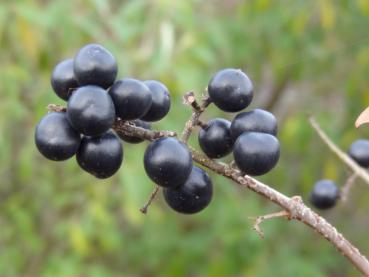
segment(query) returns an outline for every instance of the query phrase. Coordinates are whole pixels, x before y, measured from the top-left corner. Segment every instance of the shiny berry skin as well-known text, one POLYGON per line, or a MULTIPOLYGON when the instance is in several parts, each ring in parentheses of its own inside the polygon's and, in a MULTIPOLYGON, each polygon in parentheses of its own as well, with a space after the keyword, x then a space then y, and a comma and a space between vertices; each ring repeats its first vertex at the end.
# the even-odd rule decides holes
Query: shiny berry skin
POLYGON ((98 44, 88 44, 81 48, 78 52, 74 58, 74 72, 79 84, 82 86, 85 85, 96 85, 106 89, 111 86, 114 82, 116 78, 118 69, 116 60, 114 56, 106 49, 102 46, 98 44))
POLYGON ((233 141, 236 141, 239 135, 240 135, 244 132, 251 132, 249 131, 257 132, 268 133, 275 136, 277 135, 277 121, 274 115, 266 110, 259 109, 255 109, 250 111, 237 114, 233 120, 231 126, 231 133, 233 141))
POLYGON ((163 187, 169 187, 173 188, 181 185, 186 181, 192 170, 192 157, 188 148, 185 144, 174 138, 168 137, 164 137, 156 140, 150 143, 145 152, 144 157, 144 165, 147 175, 157 184, 163 187))
POLYGON ((202 169, 195 166, 193 166, 192 170, 188 178, 184 184, 178 187, 174 188, 165 188, 163 191, 164 198, 167 204, 174 210, 180 213, 187 214, 192 214, 197 213, 204 209, 211 201, 213 193, 213 186, 210 178, 206 172, 202 169))
POLYGON ((199 144, 202 150, 208 157, 213 158, 220 158, 225 156, 232 151, 233 143, 231 137, 230 129, 231 123, 227 120, 220 118, 215 119, 211 120, 206 124, 207 126, 200 130, 198 138, 199 144))
POLYGON ((339 196, 339 190, 336 184, 331 180, 327 179, 323 179, 316 182, 312 191, 310 195, 310 201, 316 208, 321 209, 328 209, 334 207, 339 196))
POLYGON ((151 93, 149 89, 143 82, 136 79, 130 78, 125 78, 115 82, 109 91, 114 103, 116 110, 117 116, 124 120, 129 120, 138 119, 142 117, 147 113, 150 108, 152 102, 151 93))
POLYGON ((81 141, 80 135, 77 131, 72 128, 67 119, 65 113, 53 112, 44 116, 41 120, 36 127, 35 136, 35 142, 38 149, 42 155, 51 160, 60 161, 68 159, 72 157, 77 151, 81 141))
POLYGON ((238 69, 228 68, 230 69, 224 69, 219 71, 213 76, 208 85, 208 90, 209 96, 212 102, 220 109, 227 112, 236 112, 240 111, 245 108, 251 103, 253 96, 253 85, 251 81, 245 73, 238 69))
POLYGON ((68 100, 71 94, 72 90, 78 87, 78 83, 75 77, 73 67, 73 59, 68 59, 60 62, 56 65, 52 73, 51 80, 51 85, 54 91, 60 98, 64 100, 68 100))
POLYGON ((107 92, 103 89, 97 86, 83 86, 74 91, 68 102, 67 109, 67 117, 72 126, 82 134, 92 136, 99 135, 105 132, 111 128, 115 120, 115 111, 113 101, 107 92))
POLYGON ((274 136, 266 133, 252 132, 245 132, 239 136, 234 145, 233 153, 236 164, 240 170, 244 173, 249 175, 256 176, 262 175, 270 171, 277 163, 279 159, 280 151, 280 147, 278 139, 274 136))
POLYGON ((169 111, 170 109, 170 103, 171 105, 169 91, 165 85, 157 81, 153 80, 148 80, 143 83, 148 87, 151 92, 152 99, 152 103, 149 110, 148 111, 141 119, 152 122, 153 121, 157 121, 165 117, 169 111))
MULTIPOLYGON (((124 141, 130 143, 136 144, 144 141, 145 140, 137 137, 132 136, 128 136, 122 133, 118 133, 118 136, 124 141)), ((151 129, 151 127, 150 123, 140 120, 136 120, 132 121, 136 127, 140 127, 149 130, 151 129)))
POLYGON ((82 137, 81 145, 77 153, 76 157, 78 163, 82 169, 100 179, 108 178, 115 174, 119 169, 122 163, 123 159, 123 148, 121 143, 117 135, 113 131, 109 131, 101 135, 92 137, 86 136, 82 137))
POLYGON ((369 168, 369 140, 361 139, 359 139, 352 143, 350 147, 348 152, 350 157, 354 160, 361 166, 365 168, 369 168))

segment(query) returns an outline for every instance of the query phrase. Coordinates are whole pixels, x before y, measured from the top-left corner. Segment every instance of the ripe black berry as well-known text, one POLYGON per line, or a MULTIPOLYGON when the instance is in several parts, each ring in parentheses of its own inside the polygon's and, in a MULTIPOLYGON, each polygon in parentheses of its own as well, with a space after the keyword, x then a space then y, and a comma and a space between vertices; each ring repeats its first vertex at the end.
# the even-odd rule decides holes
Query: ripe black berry
POLYGON ((181 185, 186 181, 192 170, 192 159, 190 151, 185 144, 174 138, 167 137, 158 139, 152 142, 147 148, 144 155, 144 165, 147 175, 157 184, 164 187, 177 187, 181 185))
POLYGON ((118 71, 116 60, 112 54, 106 49, 102 46, 98 44, 88 44, 81 48, 76 55, 74 59, 74 72, 79 84, 82 85, 96 85, 106 89, 111 86, 114 82, 118 71))
POLYGON ((38 124, 36 128, 35 135, 35 142, 38 149, 42 155, 51 160, 58 161, 65 160, 72 157, 76 153, 81 141, 80 135, 77 131, 72 128, 67 119, 65 113, 52 112, 44 116, 38 124))
POLYGON ((276 136, 277 132, 277 121, 274 115, 266 110, 259 109, 255 109, 247 112, 239 113, 233 120, 231 126, 231 135, 234 142, 238 137, 240 135, 244 132, 251 132, 249 131, 267 133, 276 136))
POLYGON ((77 89, 72 95, 68 101, 67 110, 67 117, 73 127, 81 133, 90 136, 99 135, 105 132, 112 127, 115 119, 115 112, 114 105, 110 96, 105 90, 97 86, 85 86, 77 89))
POLYGON ((55 92, 60 98, 67 101, 71 94, 71 90, 78 87, 78 83, 75 77, 73 67, 73 59, 68 59, 63 61, 62 61, 56 65, 52 73, 51 79, 51 83, 52 87, 55 92))
MULTIPOLYGON (((131 143, 135 143, 133 144, 139 143, 145 140, 137 137, 132 136, 128 136, 122 133, 118 133, 118 136, 123 140, 126 142, 131 143)), ((139 127, 150 130, 151 128, 151 127, 150 123, 140 120, 135 120, 131 122, 137 127, 139 127)))
POLYGON ((170 106, 170 97, 169 92, 166 86, 163 84, 157 81, 153 80, 148 80, 143 83, 148 87, 151 92, 152 99, 152 103, 150 108, 146 114, 140 119, 142 119, 146 121, 157 121, 161 119, 169 112, 170 106))
POLYGON ((245 132, 239 136, 234 145, 233 153, 236 164, 240 170, 246 174, 255 176, 262 175, 266 173, 272 169, 277 163, 279 159, 280 149, 279 143, 278 139, 274 136, 266 133, 252 132, 245 132))
POLYGON ((316 207, 320 209, 328 209, 332 207, 336 204, 336 202, 339 197, 339 189, 338 189, 336 184, 332 180, 324 179, 316 182, 312 191, 310 195, 310 200, 312 204, 316 207))
POLYGON ((208 122, 206 127, 200 130, 198 138, 199 144, 201 148, 206 155, 211 158, 220 158, 226 155, 232 151, 233 142, 232 142, 230 130, 231 123, 227 120, 221 118, 217 118, 208 122))
POLYGON ((198 212, 202 210, 207 207, 210 202, 212 198, 212 192, 213 192, 211 179, 205 171, 195 166, 193 166, 190 174, 186 182, 182 185, 178 187, 174 188, 166 188, 162 191, 166 202, 171 208, 180 213, 189 214, 193 214, 198 212))
POLYGON ((348 152, 351 158, 355 160, 359 165, 365 168, 369 167, 369 140, 359 139, 352 143, 348 152))
POLYGON ((233 69, 224 69, 219 71, 213 76, 208 85, 208 91, 210 98, 215 105, 222 110, 228 112, 236 112, 241 110, 247 107, 251 103, 253 96, 253 86, 251 81, 245 73, 238 69, 233 69))
POLYGON ((148 87, 142 82, 136 79, 130 78, 124 78, 124 79, 116 81, 109 91, 114 103, 117 115, 122 119, 127 120, 131 120, 140 118, 146 114, 150 108, 152 102, 151 93, 148 87))
POLYGON ((113 131, 109 131, 101 135, 92 137, 86 136, 82 138, 81 144, 76 156, 77 157, 77 161, 81 168, 98 178, 102 179, 104 178, 108 178, 115 174, 121 166, 123 159, 123 149, 120 141, 117 135, 113 131))

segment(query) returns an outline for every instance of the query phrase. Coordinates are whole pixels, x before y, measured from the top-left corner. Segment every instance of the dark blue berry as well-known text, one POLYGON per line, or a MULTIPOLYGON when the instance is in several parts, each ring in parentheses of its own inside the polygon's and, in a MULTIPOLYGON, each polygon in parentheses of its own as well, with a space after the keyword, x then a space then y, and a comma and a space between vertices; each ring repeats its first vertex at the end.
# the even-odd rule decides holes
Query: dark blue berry
POLYGON ((106 49, 102 46, 98 44, 88 44, 81 48, 76 55, 74 59, 74 72, 77 80, 80 85, 96 85, 106 89, 111 86, 114 82, 116 78, 118 69, 115 57, 106 49))
POLYGON ((42 155, 51 160, 58 161, 66 160, 70 158, 76 153, 81 141, 80 134, 76 130, 72 128, 67 119, 65 113, 53 112, 44 116, 38 124, 36 128, 35 135, 35 142, 38 149, 42 155))
POLYGON ((213 193, 213 188, 212 183, 210 178, 206 172, 200 168, 193 166, 191 173, 188 178, 184 184, 178 187, 174 188, 166 188, 162 191, 166 202, 171 208, 180 213, 187 214, 193 214, 199 212, 205 208, 211 201, 213 193))
POLYGON ((100 179, 108 178, 115 174, 119 169, 122 163, 123 159, 123 150, 122 145, 117 135, 113 131, 109 131, 101 135, 92 137, 86 136, 82 138, 81 144, 76 156, 78 163, 82 169, 100 179))
POLYGON ((251 103, 253 96, 253 86, 251 81, 245 73, 238 69, 228 68, 230 69, 224 69, 219 71, 213 76, 208 85, 208 90, 209 96, 212 102, 219 108, 224 111, 229 112, 236 112, 240 111, 245 108, 251 103))

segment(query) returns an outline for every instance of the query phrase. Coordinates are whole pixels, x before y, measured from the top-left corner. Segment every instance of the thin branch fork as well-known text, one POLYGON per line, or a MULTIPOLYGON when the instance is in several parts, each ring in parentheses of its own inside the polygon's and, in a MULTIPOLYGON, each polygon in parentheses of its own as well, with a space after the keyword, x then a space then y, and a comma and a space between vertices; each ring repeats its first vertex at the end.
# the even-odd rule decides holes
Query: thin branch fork
POLYGON ((198 103, 195 96, 193 92, 189 92, 184 95, 183 100, 184 104, 189 105, 192 107, 193 111, 190 119, 186 122, 185 127, 182 133, 182 141, 187 144, 189 138, 192 132, 193 128, 197 125, 202 124, 202 123, 199 119, 201 115, 205 110, 211 102, 209 96, 204 96, 201 102, 201 104, 198 103))
POLYGON ((329 148, 332 152, 336 154, 339 159, 345 164, 359 177, 367 184, 369 185, 369 175, 367 171, 363 168, 358 165, 351 157, 340 149, 327 135, 322 129, 314 117, 310 116, 309 119, 310 124, 322 140, 329 148))

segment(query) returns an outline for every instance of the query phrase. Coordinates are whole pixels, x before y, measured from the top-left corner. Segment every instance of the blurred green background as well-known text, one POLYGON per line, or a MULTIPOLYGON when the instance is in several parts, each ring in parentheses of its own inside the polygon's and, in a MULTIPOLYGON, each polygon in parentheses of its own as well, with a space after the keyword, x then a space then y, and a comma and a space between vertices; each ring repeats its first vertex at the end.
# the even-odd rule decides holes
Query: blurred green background
MULTIPOLYGON (((277 219, 263 223, 266 238, 262 241, 252 229, 252 222, 249 217, 277 211, 277 207, 249 191, 239 188, 221 177, 212 175, 215 191, 213 202, 204 212, 191 216, 178 215, 166 206, 161 195, 144 217, 139 211, 154 186, 144 174, 142 159, 145 145, 125 145, 124 163, 118 174, 107 180, 98 180, 79 169, 74 159, 60 163, 48 161, 37 152, 33 139, 34 127, 44 114, 48 103, 63 104, 51 90, 49 78, 55 64, 65 58, 72 57, 82 45, 92 42, 102 43, 118 58, 120 77, 130 76, 142 79, 158 79, 169 87, 172 97, 172 109, 164 120, 154 124, 155 128, 180 131, 191 111, 182 105, 181 95, 191 89, 200 95, 215 71, 227 67, 241 68, 254 80, 255 96, 251 107, 266 108, 275 113, 280 123, 281 158, 277 167, 261 180, 288 195, 302 195, 306 202, 313 183, 320 178, 332 178, 342 186, 349 172, 318 138, 307 122, 307 113, 313 113, 328 133, 345 151, 354 139, 369 137, 369 128, 354 129, 353 123, 359 112, 369 105, 369 0, 324 0, 310 1, 296 0, 212 1, 132 0, 128 1, 80 0, 31 1, 1 0, 0 5, 0 276, 358 276, 357 272, 331 245, 301 223, 277 219)), ((369 190, 365 184, 358 181, 346 203, 322 214, 365 253, 369 254, 368 231, 369 190)), ((204 120, 217 116, 230 119, 234 116, 211 107, 204 116, 204 120)), ((193 137, 192 144, 196 146, 197 142, 193 137)))

